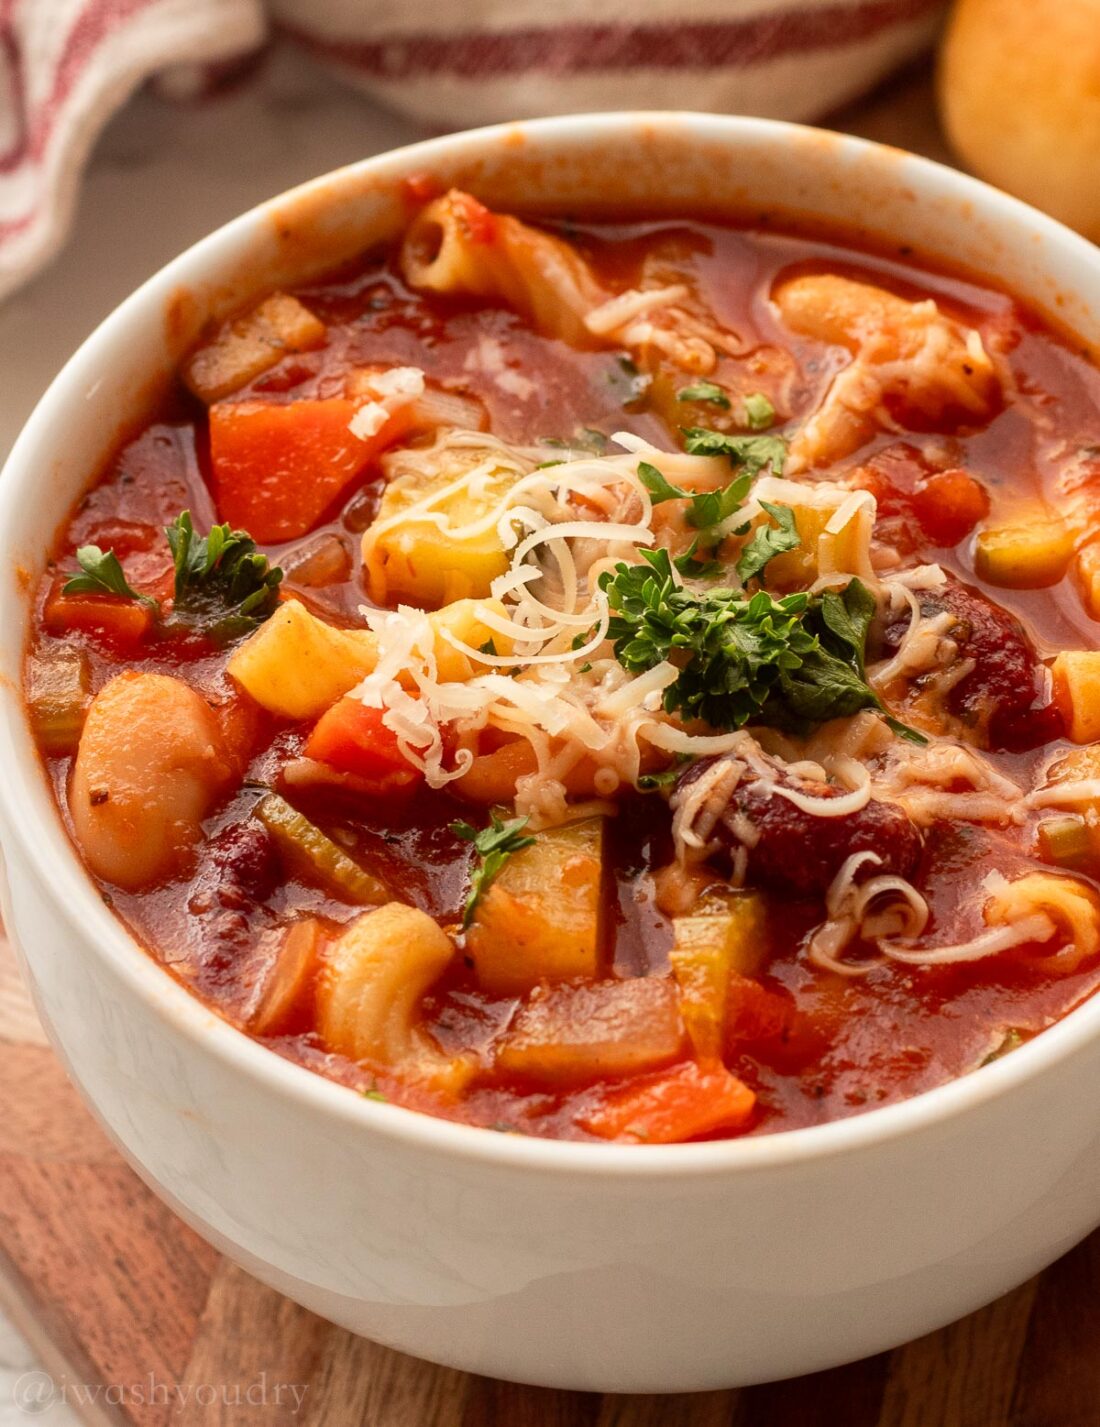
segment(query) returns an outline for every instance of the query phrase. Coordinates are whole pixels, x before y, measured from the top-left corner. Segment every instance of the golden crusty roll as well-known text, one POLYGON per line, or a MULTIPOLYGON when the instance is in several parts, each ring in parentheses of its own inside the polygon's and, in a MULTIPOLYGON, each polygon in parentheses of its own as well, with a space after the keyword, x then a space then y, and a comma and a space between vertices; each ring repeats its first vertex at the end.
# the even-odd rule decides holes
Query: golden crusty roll
POLYGON ((939 94, 941 117, 950 140, 961 159, 979 175, 1048 212, 1095 240, 1100 240, 1100 0, 958 0, 940 53, 939 94))

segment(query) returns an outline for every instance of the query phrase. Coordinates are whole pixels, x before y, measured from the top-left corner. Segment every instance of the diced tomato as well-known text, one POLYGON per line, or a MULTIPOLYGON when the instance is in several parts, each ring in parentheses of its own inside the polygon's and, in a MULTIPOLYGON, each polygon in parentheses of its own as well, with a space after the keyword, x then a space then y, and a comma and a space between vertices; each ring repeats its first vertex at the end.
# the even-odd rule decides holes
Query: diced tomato
POLYGON ((924 531, 936 546, 952 547, 966 537, 989 512, 989 496, 985 487, 964 470, 952 469, 933 473, 921 482, 912 498, 915 514, 924 531))
POLYGON ((277 543, 307 534, 350 486, 370 460, 408 429, 412 418, 408 407, 397 408, 376 434, 361 440, 349 427, 361 403, 340 397, 277 403, 253 400, 216 402, 210 409, 210 442, 215 500, 222 519, 246 529, 260 543, 277 543))
MULTIPOLYGON (((853 484, 872 493, 877 500, 879 519, 901 518, 915 520, 924 536, 934 545, 946 548, 956 545, 989 513, 989 496, 985 486, 963 469, 938 470, 931 468, 920 451, 906 443, 897 443, 878 452, 867 465, 856 471, 853 484)), ((903 527, 895 533, 905 536, 903 527)))
POLYGON ((45 627, 53 634, 64 634, 76 630, 88 631, 102 638, 120 651, 132 650, 144 640, 152 627, 153 613, 147 604, 111 595, 85 594, 64 595, 58 587, 48 597, 44 612, 45 627))
POLYGON ((577 1116, 578 1124, 588 1132, 606 1139, 638 1143, 675 1143, 719 1130, 729 1131, 742 1127, 749 1119, 755 1103, 755 1093, 721 1065, 703 1067, 692 1061, 637 1079, 624 1086, 605 1092, 596 1105, 577 1116))
POLYGON ((791 1026, 795 1012, 793 1002, 769 990, 753 979, 734 972, 730 980, 726 1017, 726 1039, 732 1042, 770 1039, 781 1034, 791 1026))
POLYGON ((383 710, 364 706, 359 700, 345 697, 328 709, 315 726, 305 745, 304 754, 339 771, 371 779, 407 772, 409 783, 416 777, 416 771, 401 752, 396 734, 383 723, 383 710))

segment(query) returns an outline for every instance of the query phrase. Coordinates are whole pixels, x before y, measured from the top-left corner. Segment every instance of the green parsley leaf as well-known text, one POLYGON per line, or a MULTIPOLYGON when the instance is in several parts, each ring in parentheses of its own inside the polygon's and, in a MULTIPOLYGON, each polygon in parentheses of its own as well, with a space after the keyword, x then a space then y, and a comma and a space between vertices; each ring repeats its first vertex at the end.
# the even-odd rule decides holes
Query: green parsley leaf
POLYGON ((761 431, 766 430, 774 424, 776 419, 776 412, 768 397, 761 393, 752 393, 745 396, 743 403, 745 424, 753 431, 761 431))
POLYGON ((175 562, 174 617, 201 630, 219 642, 227 642, 250 632, 273 613, 278 603, 278 587, 283 577, 282 569, 270 566, 267 557, 258 551, 252 538, 244 530, 232 530, 228 524, 214 525, 206 537, 196 535, 189 510, 183 511, 165 532, 175 562))
POLYGON ((733 435, 695 427, 683 429, 685 448, 689 454, 712 456, 726 455, 733 465, 741 467, 751 478, 767 467, 776 475, 782 475, 787 453, 787 442, 779 435, 733 435))
POLYGON ((751 578, 758 578, 763 584, 765 568, 772 558, 797 548, 802 544, 797 530, 794 511, 790 506, 775 504, 761 500, 760 504, 776 525, 760 525, 745 546, 737 563, 737 575, 746 585, 751 578))
POLYGON ((505 822, 493 811, 490 826, 480 831, 462 820, 450 824, 451 831, 464 840, 471 842, 481 864, 472 870, 470 878, 470 889, 463 911, 463 930, 468 927, 479 900, 499 874, 510 855, 536 842, 534 836, 521 834, 528 821, 526 816, 505 822))
POLYGON ((737 729, 754 720, 799 732, 836 717, 849 716, 864 708, 883 708, 861 672, 870 594, 856 580, 825 609, 825 597, 800 592, 776 599, 763 590, 753 594, 720 586, 698 593, 680 585, 667 550, 640 550, 641 564, 619 564, 599 578, 612 612, 608 631, 617 660, 631 673, 641 673, 666 660, 676 664, 680 674, 664 691, 664 710, 703 720, 716 729, 737 729))
POLYGON ((157 609, 156 601, 135 591, 128 583, 119 560, 113 550, 104 551, 96 545, 86 545, 76 550, 76 559, 82 573, 75 575, 67 581, 62 590, 62 594, 88 594, 111 595, 139 601, 157 609))
POLYGON ((706 381, 700 381, 683 388, 677 394, 677 400, 681 402, 695 401, 708 403, 723 409, 729 409, 731 404, 728 396, 724 390, 715 383, 706 381))
POLYGON ((657 505, 672 499, 687 499, 687 493, 670 483, 659 469, 644 461, 639 463, 637 470, 639 478, 651 497, 653 505, 657 505))
POLYGON ((688 523, 702 531, 710 531, 723 524, 742 506, 751 486, 753 475, 745 472, 740 474, 727 486, 717 491, 709 491, 691 495, 687 517, 688 523))
POLYGON ((496 657, 498 652, 493 639, 491 636, 479 647, 478 652, 484 654, 490 655, 496 657))
POLYGON ((655 791, 672 787, 678 780, 683 772, 686 765, 694 761, 691 755, 682 753, 677 755, 673 765, 667 769, 657 773, 639 775, 636 785, 640 791, 655 791))
POLYGON ((684 553, 673 558, 672 562, 677 571, 685 578, 704 579, 713 579, 723 573, 724 568, 720 561, 699 559, 696 553, 700 544, 700 537, 696 536, 684 553))

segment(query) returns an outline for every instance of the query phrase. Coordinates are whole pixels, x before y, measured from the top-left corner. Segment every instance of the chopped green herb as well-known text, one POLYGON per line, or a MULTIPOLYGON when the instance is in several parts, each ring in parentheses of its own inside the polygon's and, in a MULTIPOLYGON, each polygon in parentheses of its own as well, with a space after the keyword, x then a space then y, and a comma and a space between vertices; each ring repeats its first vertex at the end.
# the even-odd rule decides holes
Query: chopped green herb
POLYGON ((775 475, 782 475, 787 453, 787 444, 783 437, 775 435, 733 435, 697 427, 683 429, 685 448, 689 454, 712 456, 726 455, 734 465, 742 468, 751 478, 768 466, 775 475))
POLYGON ((388 1098, 384 1092, 377 1088, 377 1084, 361 1092, 364 1098, 381 1102, 386 1102, 388 1098))
POLYGON ((695 401, 708 403, 723 409, 729 409, 731 404, 728 396, 724 390, 715 383, 706 381, 700 381, 683 388, 677 394, 677 400, 681 402, 695 401))
MULTIPOLYGON (((196 628, 223 644, 253 630, 275 611, 283 571, 271 565, 246 532, 231 530, 228 524, 215 525, 206 537, 196 536, 190 512, 185 510, 164 531, 175 563, 173 622, 196 628)), ((88 545, 77 550, 77 560, 83 573, 67 581, 62 593, 101 593, 137 600, 159 612, 159 602, 134 590, 127 582, 115 552, 88 545)))
POLYGON ((776 415, 775 409, 769 399, 762 393, 753 393, 745 396, 743 403, 745 424, 753 431, 765 431, 775 423, 776 415))
POLYGON ((660 470, 649 462, 639 462, 637 470, 638 477, 650 495, 653 504, 657 505, 673 499, 687 499, 687 493, 670 483, 660 470))
POLYGON ((86 545, 76 550, 76 559, 82 573, 71 577, 63 587, 63 594, 90 594, 111 595, 136 600, 157 609, 156 601, 135 591, 128 583, 119 560, 113 550, 104 551, 96 545, 86 545))
POLYGON ((700 537, 696 536, 692 541, 687 550, 680 555, 673 558, 672 562, 677 571, 685 578, 702 579, 712 579, 722 574, 725 567, 718 561, 697 558, 697 551, 700 544, 700 537))
POLYGON ((493 638, 489 637, 479 648, 477 652, 492 656, 497 656, 497 650, 493 638))
POLYGON ((590 662, 586 662, 584 665, 580 666, 578 672, 583 674, 591 671, 593 666, 590 662))
POLYGON ((683 499, 689 502, 686 518, 690 524, 701 531, 712 532, 711 544, 718 535, 716 528, 720 526, 742 506, 751 486, 752 476, 746 473, 739 474, 728 486, 716 491, 689 493, 673 485, 658 468, 647 462, 639 462, 638 475, 655 505, 674 499, 683 499))
MULTIPOLYGON (((667 550, 641 550, 642 564, 617 566, 599 579, 613 612, 609 628, 616 658, 629 672, 641 673, 668 659, 679 667, 678 678, 664 690, 664 710, 700 719, 718 729, 738 728, 753 720, 801 733, 831 718, 849 716, 864 708, 883 709, 880 700, 863 676, 863 647, 867 628, 866 609, 874 600, 857 579, 842 594, 832 591, 821 597, 799 592, 776 599, 762 590, 753 595, 721 586, 698 594, 679 585, 667 550)), ((905 735, 922 742, 921 735, 905 729, 905 735)))
POLYGON ((636 786, 641 791, 656 791, 671 787, 678 781, 686 765, 694 761, 689 754, 678 754, 672 766, 658 773, 639 775, 636 786))
POLYGON ((510 856, 535 842, 535 837, 521 834, 528 821, 527 816, 503 822, 497 813, 492 812, 490 826, 480 831, 462 820, 450 824, 451 831, 464 840, 471 842, 481 864, 472 870, 470 878, 470 889, 463 911, 462 928, 468 927, 479 900, 499 874, 510 856))
POLYGON ((760 505, 776 524, 759 526, 745 546, 737 563, 737 575, 746 585, 751 578, 758 578, 763 585, 766 565, 776 556, 800 547, 801 540, 797 530, 794 511, 790 506, 775 504, 761 500, 760 505))
POLYGON ((283 577, 282 569, 272 567, 245 530, 232 530, 228 524, 214 525, 206 537, 196 535, 189 510, 181 513, 165 533, 174 558, 175 574, 173 616, 199 628, 222 643, 250 632, 273 613, 278 603, 278 587, 283 577))

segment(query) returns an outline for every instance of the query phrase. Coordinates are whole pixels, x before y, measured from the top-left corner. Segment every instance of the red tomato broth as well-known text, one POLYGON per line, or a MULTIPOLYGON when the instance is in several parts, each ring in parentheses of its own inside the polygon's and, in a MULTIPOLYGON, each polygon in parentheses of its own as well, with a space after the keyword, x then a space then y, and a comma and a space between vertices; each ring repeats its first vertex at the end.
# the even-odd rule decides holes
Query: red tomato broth
MULTIPOLYGON (((973 431, 881 433, 842 465, 854 468, 902 441, 940 469, 962 467, 988 488, 994 518, 1040 492, 1054 503, 1061 451, 1084 447, 1100 433, 1100 372, 1001 292, 916 266, 901 256, 856 252, 825 240, 703 223, 576 224, 567 232, 605 281, 629 287, 648 253, 669 248, 690 252, 700 294, 718 321, 742 336, 750 388, 769 392, 782 417, 795 421, 814 409, 843 358, 782 328, 764 300, 780 272, 830 270, 922 297, 1004 340, 1019 396, 973 431), (1035 425, 1055 411, 1055 430, 1035 425)), ((800 951, 821 904, 769 898, 768 961, 758 980, 770 1000, 729 1049, 726 1063, 758 1096, 749 1135, 819 1123, 906 1097, 975 1068, 1009 1028, 1035 1033, 1067 1013, 1100 985, 1100 965, 1057 976, 1011 956, 945 967, 878 966, 865 977, 845 978, 807 965, 800 951)), ((508 441, 568 437, 577 427, 631 431, 667 444, 671 434, 658 416, 624 390, 624 372, 613 351, 579 351, 539 334, 503 308, 411 292, 388 254, 376 255, 296 294, 329 328, 324 348, 289 356, 234 394, 234 401, 286 402, 339 395, 347 369, 367 364, 416 365, 432 380, 459 386, 485 403, 492 431, 508 441), (512 375, 505 387, 478 356, 488 342, 512 375)), ((214 519, 205 410, 181 391, 115 454, 71 518, 38 591, 35 651, 62 641, 85 651, 97 691, 121 666, 182 676, 211 700, 249 702, 226 677, 224 653, 165 638, 124 651, 87 629, 55 635, 42 622, 46 604, 79 544, 115 543, 130 581, 150 590, 168 571, 151 554, 163 526, 187 506, 203 529, 214 519)), ((362 911, 285 874, 223 934, 211 935, 210 842, 246 818, 285 760, 300 754, 310 730, 257 714, 242 788, 212 815, 187 875, 135 893, 103 886, 103 896, 167 970, 224 1015, 238 1022, 271 953, 271 935, 291 916, 309 912, 335 931, 362 911)), ((448 792, 425 792, 380 811, 347 792, 315 790, 294 801, 397 893, 450 927, 460 918, 471 852, 448 826, 471 809, 448 792)), ((489 1073, 454 1101, 328 1052, 314 1029, 308 997, 269 1048, 347 1085, 450 1118, 523 1133, 589 1139, 581 1124, 607 1089, 597 1082, 562 1091, 489 1073)), ((601 953, 604 975, 634 976, 665 969, 672 934, 647 871, 670 860, 666 805, 655 795, 630 795, 611 827, 603 893, 611 934, 601 953)), ((989 831, 966 824, 930 834, 917 882, 930 899, 933 940, 971 935, 973 883, 987 871, 1032 866, 1030 826, 989 831)), ((365 602, 358 542, 382 487, 374 465, 310 534, 266 552, 287 567, 325 536, 336 536, 350 555, 350 578, 328 585, 296 586, 292 571, 283 587, 332 622, 354 625, 365 602)), ((423 1023, 445 1051, 488 1049, 510 1021, 518 999, 485 994, 461 954, 423 1003, 423 1023)), ((1095 630, 1068 578, 1049 590, 982 589, 1023 620, 1041 652, 1096 644, 1095 630)), ((976 584, 968 534, 950 551, 923 543, 918 551, 976 584)), ((1050 749, 988 756, 1006 770, 1030 771, 1050 749)), ((50 758, 47 766, 64 818, 71 759, 50 758)))

